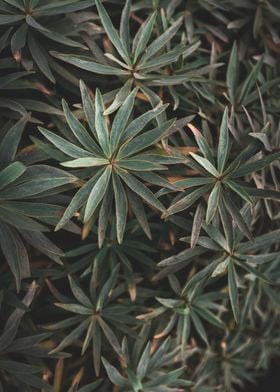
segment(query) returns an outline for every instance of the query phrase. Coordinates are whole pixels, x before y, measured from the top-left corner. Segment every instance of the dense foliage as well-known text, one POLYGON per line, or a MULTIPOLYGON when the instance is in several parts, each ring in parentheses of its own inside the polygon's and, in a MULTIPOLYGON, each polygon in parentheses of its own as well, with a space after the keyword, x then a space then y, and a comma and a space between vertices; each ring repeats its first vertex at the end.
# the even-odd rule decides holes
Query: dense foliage
POLYGON ((280 267, 280 180, 280 2, 275 0, 0 0, 0 250, 1 264, 0 287, 0 392, 58 392, 157 392, 231 392, 247 390, 280 356, 280 267))

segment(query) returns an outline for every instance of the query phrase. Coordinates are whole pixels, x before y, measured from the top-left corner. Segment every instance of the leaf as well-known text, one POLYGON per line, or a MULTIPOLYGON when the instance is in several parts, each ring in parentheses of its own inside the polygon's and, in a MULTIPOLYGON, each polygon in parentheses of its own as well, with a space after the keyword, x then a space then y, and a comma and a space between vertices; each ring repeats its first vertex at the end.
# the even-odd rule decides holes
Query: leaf
POLYGON ((126 0, 125 4, 122 11, 120 25, 120 38, 123 44, 127 51, 128 53, 130 50, 130 33, 129 20, 131 9, 131 0, 126 0))
POLYGON ((119 68, 108 65, 102 64, 92 60, 92 59, 84 56, 80 56, 72 54, 64 54, 53 51, 50 51, 50 54, 54 57, 67 63, 75 66, 81 69, 91 72, 103 75, 109 75, 128 76, 129 74, 127 70, 123 70, 119 68))
POLYGON ((232 260, 230 260, 228 264, 228 283, 230 300, 232 309, 234 316, 235 319, 238 324, 239 320, 239 312, 240 314, 239 307, 238 290, 237 285, 237 281, 235 269, 234 265, 232 260))
POLYGON ((213 325, 219 328, 225 329, 224 328, 224 326, 220 319, 214 315, 214 314, 205 308, 195 306, 196 314, 197 312, 200 316, 213 325))
POLYGON ((127 189, 127 195, 129 203, 130 206, 136 218, 144 232, 149 239, 152 239, 151 231, 150 229, 148 220, 145 211, 143 204, 140 199, 139 196, 127 189))
POLYGON ((96 90, 95 107, 95 125, 96 131, 98 138, 99 143, 106 157, 109 158, 111 154, 110 144, 109 139, 109 131, 106 123, 106 119, 103 113, 104 113, 104 105, 102 96, 99 90, 99 89, 96 90))
POLYGON ((199 283, 204 279, 208 279, 211 275, 217 266, 221 262, 223 261, 223 257, 213 261, 206 267, 195 274, 185 285, 182 292, 182 295, 186 295, 193 287, 199 283))
POLYGON ((167 216, 175 214, 181 211, 185 210, 191 206, 201 197, 212 187, 212 184, 207 184, 193 191, 182 198, 173 204, 169 205, 171 206, 167 209, 167 216))
POLYGON ((227 257, 226 259, 219 264, 218 265, 213 272, 211 276, 211 277, 215 277, 220 275, 224 273, 227 268, 230 261, 231 261, 230 257, 227 257))
POLYGON ((207 141, 200 131, 190 123, 188 124, 187 125, 190 130, 191 130, 200 149, 200 150, 204 156, 210 163, 214 164, 213 153, 212 155, 211 149, 207 141))
POLYGON ((95 0, 95 3, 103 26, 110 40, 120 55, 125 61, 128 65, 131 63, 128 52, 125 45, 124 46, 122 42, 112 23, 110 18, 100 0, 95 0))
POLYGON ((95 118, 94 107, 93 102, 89 94, 88 89, 83 80, 80 80, 80 89, 82 98, 83 110, 85 114, 86 119, 91 131, 95 137, 97 137, 95 127, 95 118))
POLYGON ((91 157, 92 154, 88 151, 79 147, 63 138, 51 132, 46 129, 39 127, 38 126, 39 131, 53 144, 61 151, 73 158, 78 158, 91 157))
POLYGON ((224 183, 227 185, 235 192, 240 196, 247 202, 251 204, 253 202, 251 198, 245 189, 241 186, 240 186, 235 182, 230 180, 226 180, 224 183))
POLYGON ((0 25, 11 24, 12 24, 25 18, 25 16, 21 14, 22 15, 7 15, 1 14, 0 17, 0 25))
POLYGON ((102 318, 98 318, 98 321, 101 328, 109 343, 119 357, 124 361, 125 361, 122 351, 117 338, 113 331, 112 330, 108 325, 102 318))
POLYGON ((0 172, 0 190, 8 185, 19 177, 25 172, 26 168, 22 163, 18 162, 13 162, 15 163, 12 163, 0 172))
POLYGON ((115 116, 111 129, 110 137, 110 141, 111 151, 115 151, 119 144, 119 142, 121 138, 121 136, 125 129, 128 121, 133 109, 136 94, 137 94, 138 89, 136 87, 127 97, 123 103, 115 116))
POLYGON ((30 276, 30 271, 28 255, 26 250, 20 237, 15 229, 2 221, 0 223, 0 245, 5 258, 6 258, 8 264, 15 279, 17 291, 19 291, 22 279, 30 276))
POLYGON ((236 101, 236 97, 237 85, 239 77, 239 67, 238 50, 236 41, 234 41, 231 52, 227 69, 226 78, 228 90, 228 92, 230 99, 232 105, 234 105, 236 101))
POLYGON ((129 142, 121 147, 117 156, 117 159, 122 159, 130 156, 154 144, 163 138, 166 131, 171 127, 175 120, 169 120, 160 126, 144 133, 141 135, 134 138, 129 142))
POLYGON ((152 162, 139 159, 127 158, 129 159, 123 159, 118 162, 118 166, 122 168, 127 169, 130 171, 146 171, 150 172, 156 170, 167 170, 167 168, 166 167, 152 162))
POLYGON ((85 208, 84 223, 88 221, 91 217, 100 203, 105 194, 106 191, 110 180, 112 171, 112 167, 111 166, 107 166, 92 188, 92 189, 88 197, 87 203, 85 208))
POLYGON ((121 387, 125 387, 129 386, 128 382, 127 381, 119 372, 116 368, 109 363, 106 359, 102 357, 102 361, 105 368, 108 376, 110 380, 113 384, 118 386, 121 387))
POLYGON ((15 57, 16 59, 19 54, 21 56, 20 52, 24 47, 26 43, 27 31, 28 27, 27 24, 24 23, 19 27, 13 35, 11 39, 11 49, 14 57, 15 57))
POLYGON ((238 209, 232 201, 229 195, 224 195, 224 199, 225 205, 228 211, 237 225, 244 235, 254 243, 254 239, 250 230, 247 224, 244 220, 238 209))
POLYGON ((217 180, 220 176, 220 175, 216 168, 206 159, 194 153, 190 152, 191 157, 201 165, 203 169, 204 169, 213 176, 217 178, 217 180))
POLYGON ((84 158, 78 158, 74 160, 60 163, 62 166, 69 167, 77 168, 84 167, 96 167, 110 164, 108 160, 103 158, 98 158, 86 157, 84 158))
POLYGON ((68 275, 68 279, 70 284, 71 290, 77 300, 78 301, 84 306, 88 308, 92 308, 93 306, 90 300, 80 287, 78 285, 72 277, 71 275, 68 275))
POLYGON ((102 171, 99 171, 96 175, 91 178, 85 185, 80 188, 73 198, 70 203, 67 207, 62 217, 55 228, 55 231, 57 231, 67 224, 67 223, 86 201, 87 200, 92 189, 94 185, 100 177, 102 171))
POLYGON ((213 189, 212 190, 208 199, 208 202, 206 214, 206 223, 207 225, 212 221, 216 214, 220 200, 221 190, 222 192, 222 187, 221 182, 217 181, 213 189))
POLYGON ((111 105, 105 110, 104 115, 108 115, 112 113, 120 107, 123 103, 129 94, 132 86, 133 84, 133 79, 128 79, 125 83, 119 90, 114 99, 111 105))
POLYGON ((19 121, 6 132, 2 138, 0 146, 0 153, 2 165, 4 163, 12 163, 15 158, 17 151, 25 126, 29 119, 29 115, 22 117, 19 121))
POLYGON ((123 180, 130 189, 137 194, 148 203, 155 207, 157 209, 163 212, 166 211, 164 207, 161 203, 147 187, 130 174, 129 173, 119 169, 118 173, 123 180))
POLYGON ((134 65, 137 61, 139 57, 144 51, 148 43, 151 36, 156 19, 157 15, 157 12, 153 12, 151 15, 141 27, 141 32, 137 36, 137 41, 135 47, 134 57, 133 61, 134 65))
POLYGON ((90 319, 88 318, 85 320, 68 335, 65 337, 57 347, 49 352, 49 354, 51 354, 56 353, 60 351, 64 348, 69 346, 74 342, 78 340, 84 331, 87 327, 90 321, 90 319))
POLYGON ((41 46, 40 46, 35 38, 31 32, 28 32, 27 38, 28 46, 30 50, 32 57, 40 70, 52 83, 56 82, 53 74, 49 66, 49 62, 45 53, 41 46))
POLYGON ((246 163, 237 169, 228 177, 233 178, 244 176, 260 170, 264 168, 274 161, 279 159, 280 157, 280 152, 275 152, 277 153, 270 154, 258 160, 252 162, 246 163))
POLYGON ((153 109, 146 112, 142 115, 141 116, 136 118, 128 125, 123 134, 121 138, 121 141, 127 140, 136 136, 141 132, 148 123, 162 113, 167 108, 168 104, 164 105, 160 104, 154 108, 153 109))
POLYGON ((261 60, 257 62, 257 63, 252 69, 250 73, 242 85, 242 87, 238 97, 238 104, 244 104, 247 97, 252 88, 256 82, 261 69, 263 64, 263 60, 261 60))
POLYGON ((102 155, 102 153, 100 149, 89 135, 87 131, 84 127, 77 119, 70 110, 68 105, 66 101, 62 100, 63 112, 64 110, 65 117, 69 126, 76 138, 86 150, 91 151, 96 155, 98 156, 102 155))
POLYGON ((228 122, 228 107, 226 107, 224 111, 223 117, 220 129, 219 141, 218 146, 217 159, 218 171, 221 175, 223 173, 226 162, 228 157, 229 149, 229 143, 228 122))
POLYGON ((113 192, 112 193, 111 188, 110 186, 104 197, 99 211, 98 228, 98 244, 99 248, 101 248, 106 237, 106 231, 112 211, 111 210, 112 206, 113 192))
POLYGON ((197 207, 196 210, 193 220, 192 230, 191 235, 191 239, 190 244, 191 248, 194 248, 196 246, 200 233, 202 225, 203 218, 205 213, 205 208, 203 202, 200 202, 197 207))
POLYGON ((144 379, 148 370, 150 360, 151 346, 149 342, 142 354, 140 359, 138 363, 136 372, 137 376, 140 380, 144 379))
POLYGON ((145 53, 142 57, 140 62, 139 65, 140 66, 142 65, 165 46, 167 42, 171 40, 172 38, 176 33, 180 27, 182 23, 182 18, 179 18, 162 34, 156 39, 146 48, 145 53))
POLYGON ((122 242, 126 226, 127 213, 128 209, 127 197, 123 186, 121 180, 120 182, 119 176, 114 173, 113 174, 113 186, 115 199, 116 213, 116 221, 117 235, 118 243, 121 244, 122 242))

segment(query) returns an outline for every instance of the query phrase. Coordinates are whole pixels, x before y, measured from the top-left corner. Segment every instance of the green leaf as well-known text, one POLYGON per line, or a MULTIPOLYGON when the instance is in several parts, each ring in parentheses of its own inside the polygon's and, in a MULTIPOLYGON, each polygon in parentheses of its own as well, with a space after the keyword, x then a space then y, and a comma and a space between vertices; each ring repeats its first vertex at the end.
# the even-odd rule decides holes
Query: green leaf
POLYGON ((66 303, 68 304, 60 303, 55 303, 54 305, 66 311, 67 311, 83 315, 91 315, 93 310, 91 308, 87 308, 83 306, 73 303, 66 303))
POLYGON ((137 61, 140 55, 144 52, 147 45, 151 36, 153 30, 157 15, 156 11, 152 13, 152 14, 141 27, 141 31, 139 35, 137 35, 137 41, 135 46, 135 50, 133 62, 135 64, 137 61))
POLYGON ((180 27, 182 23, 183 20, 184 19, 180 18, 174 22, 167 30, 156 39, 146 48, 145 53, 142 57, 139 66, 143 65, 149 59, 163 48, 172 38, 176 33, 180 27))
POLYGON ((104 196, 106 192, 111 176, 112 171, 112 167, 108 165, 94 185, 88 197, 88 200, 86 205, 85 210, 84 222, 87 222, 91 217, 100 203, 104 196))
POLYGON ((113 185, 115 201, 116 213, 116 222, 117 234, 118 244, 122 243, 123 238, 126 226, 127 213, 128 209, 127 197, 123 186, 117 174, 113 173, 113 185))
POLYGON ((152 162, 139 159, 137 159, 137 155, 135 159, 131 158, 125 159, 123 159, 117 163, 122 168, 127 169, 130 171, 147 171, 160 170, 164 170, 168 169, 165 166, 156 164, 152 162))
POLYGON ((225 205, 228 211, 239 228, 246 236, 249 239, 254 242, 254 239, 250 230, 247 224, 243 218, 241 214, 231 199, 230 196, 225 194, 224 199, 225 205))
POLYGON ((238 84, 239 74, 239 67, 238 50, 237 45, 235 40, 231 51, 231 52, 227 69, 226 80, 227 82, 228 92, 230 99, 232 105, 234 105, 236 100, 237 82, 238 84))
POLYGON ((129 203, 130 206, 136 218, 144 232, 149 239, 152 239, 151 231, 150 229, 148 220, 145 211, 143 204, 140 199, 139 196, 127 189, 127 195, 129 203))
POLYGON ((119 144, 119 142, 121 138, 121 136, 125 129, 128 121, 133 109, 136 94, 137 94, 138 89, 136 87, 127 97, 123 103, 115 116, 111 129, 110 137, 110 141, 111 151, 115 151, 119 144))
POLYGON ((86 118, 88 124, 91 131, 96 137, 97 139, 97 136, 95 128, 95 124, 94 120, 95 118, 94 107, 93 102, 89 94, 88 89, 83 80, 80 80, 80 88, 82 99, 83 108, 86 118))
POLYGON ((112 330, 108 325, 102 318, 98 318, 98 321, 101 328, 109 343, 116 353, 120 358, 120 359, 125 360, 120 346, 118 340, 116 336, 112 330))
POLYGON ((118 276, 120 267, 120 264, 117 264, 114 268, 110 276, 106 282, 104 283, 102 287, 96 303, 96 311, 98 312, 103 309, 103 307, 108 299, 109 294, 114 287, 117 281, 118 276))
POLYGON ((119 372, 116 368, 109 363, 106 359, 102 357, 102 361, 107 373, 108 377, 113 384, 116 385, 120 387, 128 387, 129 385, 127 381, 119 372))
POLYGON ((92 60, 92 59, 84 56, 80 56, 72 54, 64 54, 53 51, 49 51, 52 56, 69 64, 71 64, 81 69, 91 72, 103 75, 109 75, 128 76, 129 74, 127 70, 123 70, 119 68, 108 65, 102 64, 92 60))
POLYGON ((98 158, 86 157, 84 158, 78 158, 74 160, 60 163, 62 166, 69 167, 77 168, 84 167, 96 167, 100 166, 107 165, 110 163, 107 159, 102 158, 98 158))
POLYGON ((0 190, 8 185, 19 177, 25 172, 26 168, 22 163, 18 162, 13 162, 15 163, 12 163, 0 172, 0 190))
POLYGON ((88 308, 92 308, 93 306, 89 298, 88 297, 78 285, 75 281, 71 276, 72 275, 68 275, 68 279, 70 284, 71 290, 77 300, 78 301, 84 306, 88 308))
POLYGON ((162 113, 167 108, 168 104, 164 105, 160 104, 154 108, 153 109, 146 112, 142 115, 133 120, 127 127, 124 132, 121 138, 121 141, 127 140, 136 136, 141 132, 148 123, 162 113))
POLYGON ((242 85, 242 87, 238 97, 238 104, 244 104, 246 99, 252 88, 256 82, 263 64, 263 59, 261 59, 252 69, 250 73, 242 85))
POLYGON ((155 387, 163 385, 168 385, 176 382, 176 381, 180 376, 184 374, 185 370, 185 366, 184 366, 177 369, 170 371, 167 373, 159 375, 156 379, 149 381, 145 384, 146 388, 151 388, 151 391, 153 387, 155 387))
POLYGON ((19 27, 13 35, 11 39, 11 49, 14 57, 16 57, 20 52, 23 47, 24 49, 24 47, 26 43, 27 32, 28 28, 27 24, 24 23, 19 27))
POLYGON ((206 159, 196 154, 191 152, 190 154, 192 158, 200 164, 203 169, 204 169, 213 176, 217 178, 221 177, 220 176, 220 175, 216 168, 206 159))
POLYGON ((240 186, 235 182, 230 180, 226 180, 224 183, 229 186, 229 187, 246 201, 251 204, 253 202, 251 198, 245 189, 241 186, 240 186))
POLYGON ((128 157, 154 144, 158 141, 162 139, 164 135, 174 122, 174 120, 169 120, 160 126, 144 133, 141 135, 134 138, 129 142, 121 147, 117 155, 117 159, 123 159, 124 157, 128 157))
POLYGON ((182 198, 173 204, 171 204, 169 208, 167 210, 167 216, 175 214, 179 212, 187 209, 191 206, 201 197, 208 192, 208 191, 212 186, 212 184, 207 184, 193 191, 182 198))
POLYGON ((55 79, 53 74, 49 66, 49 62, 47 56, 47 55, 44 51, 43 46, 39 45, 34 35, 29 31, 27 37, 28 46, 31 53, 31 55, 41 72, 53 83, 55 83, 55 79))
POLYGON ((62 100, 63 112, 64 110, 65 117, 69 126, 76 138, 86 150, 91 151, 97 156, 101 155, 102 157, 102 152, 91 137, 89 135, 87 131, 84 127, 73 114, 70 110, 68 105, 65 100, 62 100))
POLYGON ((157 209, 163 212, 166 211, 164 207, 161 203, 147 187, 130 174, 129 173, 119 169, 118 173, 123 180, 126 184, 132 191, 136 193, 143 199, 157 209))
POLYGON ((25 16, 21 14, 22 15, 7 15, 1 14, 0 17, 0 25, 11 24, 12 24, 25 18, 25 16))
POLYGON ((114 99, 111 105, 105 110, 104 115, 108 115, 112 113, 120 107, 123 103, 129 94, 132 86, 133 84, 133 79, 128 79, 125 83, 119 90, 114 99))
POLYGON ((228 256, 226 259, 219 264, 218 265, 214 271, 213 272, 211 276, 214 277, 218 276, 224 273, 227 268, 229 263, 231 260, 230 256, 229 258, 228 256))
POLYGON ((217 159, 218 170, 220 174, 222 174, 228 157, 229 149, 229 143, 228 122, 228 107, 226 107, 224 111, 223 117, 220 129, 219 142, 218 144, 217 159))
POLYGON ((23 132, 27 122, 29 120, 29 116, 28 115, 23 117, 10 128, 4 135, 1 140, 0 149, 0 155, 2 164, 5 163, 12 163, 15 158, 17 152, 18 146, 22 137, 23 132))
POLYGON ((92 157, 92 153, 81 148, 61 137, 51 132, 46 129, 39 127, 38 126, 39 131, 53 144, 61 151, 71 157, 76 158, 92 157))
POLYGON ((195 310, 200 316, 213 325, 219 328, 224 328, 224 326, 220 319, 217 317, 211 312, 205 308, 200 308, 202 307, 195 306, 195 310))
POLYGON ((131 51, 130 50, 130 32, 129 21, 131 9, 131 0, 126 0, 125 4, 122 11, 120 25, 120 38, 127 52, 131 51))
POLYGON ((111 154, 109 138, 109 131, 106 123, 106 119, 104 115, 104 109, 105 111, 102 95, 98 88, 96 91, 95 104, 95 125, 96 131, 98 138, 99 143, 103 151, 107 158, 109 158, 111 154))
POLYGON ((200 202, 197 207, 194 215, 192 227, 191 238, 190 244, 191 248, 194 248, 196 245, 199 238, 200 233, 202 225, 203 218, 205 213, 205 208, 203 202, 200 202))
POLYGON ((81 207, 86 201, 87 200, 92 189, 94 185, 100 177, 100 176, 102 172, 101 169, 97 174, 90 179, 85 185, 80 188, 73 198, 70 203, 67 207, 62 217, 58 223, 55 229, 55 231, 56 231, 62 228, 73 216, 81 207))
POLYGON ((60 351, 64 348, 69 346, 74 342, 78 340, 84 331, 87 327, 90 322, 90 319, 88 318, 85 320, 67 336, 61 341, 61 342, 55 349, 51 350, 49 354, 51 354, 56 353, 60 351))
POLYGON ((228 284, 230 300, 232 309, 234 316, 235 319, 238 324, 239 320, 239 312, 240 314, 239 307, 238 290, 237 285, 237 281, 235 269, 232 259, 228 264, 228 284))
POLYGON ((21 280, 30 276, 30 272, 29 261, 27 252, 19 235, 15 229, 2 221, 0 223, 0 246, 15 279, 17 291, 20 289, 21 280))
POLYGON ((280 152, 275 152, 277 153, 270 154, 256 161, 246 163, 237 169, 228 177, 233 178, 244 176, 260 170, 264 168, 274 161, 279 159, 280 157, 280 152))
POLYGON ((113 25, 109 16, 104 7, 100 1, 101 0, 95 0, 96 6, 103 26, 110 40, 120 55, 125 61, 127 64, 131 64, 131 63, 128 52, 125 45, 122 42, 118 34, 113 25))
POLYGON ((208 199, 208 202, 206 214, 206 224, 208 225, 213 219, 216 214, 220 200, 220 196, 222 189, 222 187, 221 182, 217 181, 213 189, 212 190, 208 199))
POLYGON ((213 153, 212 155, 211 149, 207 141, 200 131, 195 127, 191 124, 188 124, 188 128, 191 130, 200 149, 200 150, 204 156, 210 163, 214 164, 213 153))
POLYGON ((187 282, 183 289, 182 294, 182 295, 186 295, 192 288, 203 280, 209 278, 217 266, 219 264, 224 260, 224 256, 220 258, 213 261, 203 269, 198 272, 188 281, 187 282))
POLYGON ((136 372, 137 376, 140 380, 144 379, 148 370, 150 360, 151 348, 150 342, 149 342, 146 347, 142 354, 140 359, 138 363, 136 372))

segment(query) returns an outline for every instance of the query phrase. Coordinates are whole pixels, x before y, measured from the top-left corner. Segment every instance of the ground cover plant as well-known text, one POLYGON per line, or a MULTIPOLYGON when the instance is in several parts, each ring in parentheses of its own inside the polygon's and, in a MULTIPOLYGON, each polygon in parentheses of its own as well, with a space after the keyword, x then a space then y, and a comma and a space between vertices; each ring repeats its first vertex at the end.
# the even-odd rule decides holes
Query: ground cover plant
POLYGON ((279 365, 280 343, 280 267, 280 4, 277 0, 0 0, 0 392, 110 392, 219 392, 257 391, 260 378, 279 365))

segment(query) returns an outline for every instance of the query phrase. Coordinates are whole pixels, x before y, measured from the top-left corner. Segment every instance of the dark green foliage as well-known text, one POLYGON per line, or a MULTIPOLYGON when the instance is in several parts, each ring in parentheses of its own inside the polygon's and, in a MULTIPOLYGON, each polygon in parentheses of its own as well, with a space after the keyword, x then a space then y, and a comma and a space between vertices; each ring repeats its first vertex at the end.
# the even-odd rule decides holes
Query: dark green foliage
POLYGON ((245 391, 279 359, 280 203, 280 96, 279 92, 280 6, 278 0, 59 0, 0 0, 0 312, 0 392, 91 392, 230 392, 245 391))

